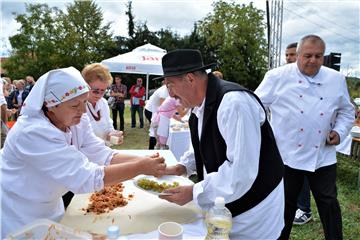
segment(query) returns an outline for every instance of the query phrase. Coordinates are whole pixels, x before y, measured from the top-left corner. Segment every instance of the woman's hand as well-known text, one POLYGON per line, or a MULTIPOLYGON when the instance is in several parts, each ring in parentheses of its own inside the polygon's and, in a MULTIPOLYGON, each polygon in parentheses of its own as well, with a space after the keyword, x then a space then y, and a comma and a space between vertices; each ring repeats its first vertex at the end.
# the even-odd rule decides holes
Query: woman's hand
POLYGON ((124 140, 123 133, 122 131, 115 130, 111 132, 108 135, 108 140, 109 140, 111 144, 118 145, 119 145, 123 144, 124 140))
POLYGON ((141 167, 143 174, 147 175, 151 175, 156 177, 160 177, 164 175, 165 173, 166 166, 165 159, 157 154, 158 155, 146 156, 144 157, 139 160, 139 166, 141 167))
POLYGON ((181 175, 186 174, 187 171, 186 170, 185 166, 181 165, 182 164, 178 164, 174 166, 170 166, 166 167, 165 171, 165 175, 176 175, 180 176, 181 175))

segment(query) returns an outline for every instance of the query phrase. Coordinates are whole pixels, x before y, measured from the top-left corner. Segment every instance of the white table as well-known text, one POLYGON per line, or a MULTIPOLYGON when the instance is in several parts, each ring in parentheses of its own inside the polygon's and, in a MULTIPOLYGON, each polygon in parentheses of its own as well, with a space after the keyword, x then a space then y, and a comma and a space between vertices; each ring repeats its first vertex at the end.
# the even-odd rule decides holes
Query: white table
POLYGON ((169 136, 167 142, 168 147, 169 145, 169 150, 173 153, 176 159, 179 160, 182 155, 188 150, 191 143, 191 139, 190 132, 189 128, 184 128, 182 127, 178 130, 174 130, 174 129, 170 123, 169 134, 169 136))
MULTIPOLYGON (((119 225, 121 234, 126 235, 126 239, 158 239, 158 234, 156 228, 160 222, 169 221, 177 221, 182 214, 183 223, 182 225, 184 230, 183 239, 204 239, 206 233, 206 229, 203 220, 203 216, 200 210, 195 207, 194 203, 189 203, 185 206, 181 206, 159 199, 158 197, 145 192, 135 187, 131 180, 123 182, 127 196, 130 192, 136 196, 130 201, 126 208, 117 208, 110 212, 100 215, 88 214, 85 216, 82 208, 87 206, 90 194, 80 194, 76 195, 70 204, 61 223, 76 229, 104 234, 108 226, 113 225, 119 225)), ((121 153, 140 155, 149 155, 158 152, 165 158, 167 165, 174 165, 178 163, 170 150, 117 150, 121 153)))

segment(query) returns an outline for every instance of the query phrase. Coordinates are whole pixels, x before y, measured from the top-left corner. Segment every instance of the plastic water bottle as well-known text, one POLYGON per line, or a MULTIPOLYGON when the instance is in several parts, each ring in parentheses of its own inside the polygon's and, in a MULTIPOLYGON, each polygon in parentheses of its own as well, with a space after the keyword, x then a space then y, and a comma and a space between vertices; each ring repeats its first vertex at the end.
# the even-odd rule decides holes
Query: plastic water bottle
POLYGON ((218 239, 229 239, 229 234, 231 230, 232 226, 232 217, 231 213, 225 206, 225 201, 223 197, 218 197, 215 199, 215 203, 213 207, 206 213, 205 218, 206 225, 207 229, 207 235, 205 239, 207 240, 218 239))
POLYGON ((119 226, 114 225, 107 227, 107 240, 124 240, 127 238, 120 236, 120 230, 119 226))

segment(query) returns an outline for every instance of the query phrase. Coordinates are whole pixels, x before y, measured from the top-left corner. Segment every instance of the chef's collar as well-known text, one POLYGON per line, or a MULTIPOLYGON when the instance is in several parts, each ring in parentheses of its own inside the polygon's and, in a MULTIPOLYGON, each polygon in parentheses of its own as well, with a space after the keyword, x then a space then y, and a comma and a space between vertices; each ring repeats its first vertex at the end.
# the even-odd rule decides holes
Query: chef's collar
POLYGON ((192 109, 192 113, 194 113, 197 117, 199 120, 200 116, 202 116, 203 115, 205 103, 206 98, 204 98, 202 104, 199 106, 197 106, 192 109))
POLYGON ((325 79, 324 79, 320 76, 323 74, 321 74, 323 66, 321 66, 319 70, 315 75, 309 76, 302 73, 299 69, 297 65, 296 64, 297 68, 297 73, 305 79, 311 84, 320 85, 322 85, 325 79))

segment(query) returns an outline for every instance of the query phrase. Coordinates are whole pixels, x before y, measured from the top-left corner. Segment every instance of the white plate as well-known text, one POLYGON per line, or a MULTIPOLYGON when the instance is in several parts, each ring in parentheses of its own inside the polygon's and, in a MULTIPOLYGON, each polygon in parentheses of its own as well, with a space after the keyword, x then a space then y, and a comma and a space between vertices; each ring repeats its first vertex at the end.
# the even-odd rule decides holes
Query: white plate
POLYGON ((170 195, 172 194, 162 193, 161 193, 154 191, 144 189, 139 186, 138 187, 137 181, 141 179, 146 179, 155 181, 159 183, 160 184, 164 182, 168 184, 172 184, 174 182, 178 182, 180 186, 193 185, 193 182, 187 178, 181 176, 171 175, 167 175, 160 177, 162 178, 157 178, 152 176, 144 175, 139 175, 133 179, 133 182, 135 186, 144 191, 155 195, 170 195))

